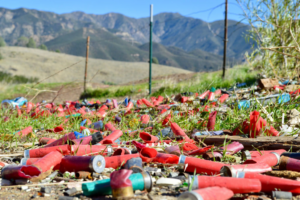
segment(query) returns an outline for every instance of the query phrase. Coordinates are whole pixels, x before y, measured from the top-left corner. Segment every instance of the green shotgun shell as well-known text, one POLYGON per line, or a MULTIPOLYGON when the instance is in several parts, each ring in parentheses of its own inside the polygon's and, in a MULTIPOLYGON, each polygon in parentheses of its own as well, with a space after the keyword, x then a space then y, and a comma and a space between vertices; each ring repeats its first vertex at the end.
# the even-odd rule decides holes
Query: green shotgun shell
MULTIPOLYGON (((82 187, 83 193, 85 196, 102 195, 110 195, 112 194, 112 190, 110 184, 110 179, 104 179, 99 181, 84 183, 83 182, 82 187)), ((138 190, 142 191, 146 189, 149 193, 151 191, 152 187, 152 178, 148 172, 143 172, 141 173, 137 173, 133 174, 128 178, 131 180, 132 184, 133 190, 138 190)))
POLYGON ((211 87, 210 91, 213 92, 215 92, 217 90, 213 87, 211 87))

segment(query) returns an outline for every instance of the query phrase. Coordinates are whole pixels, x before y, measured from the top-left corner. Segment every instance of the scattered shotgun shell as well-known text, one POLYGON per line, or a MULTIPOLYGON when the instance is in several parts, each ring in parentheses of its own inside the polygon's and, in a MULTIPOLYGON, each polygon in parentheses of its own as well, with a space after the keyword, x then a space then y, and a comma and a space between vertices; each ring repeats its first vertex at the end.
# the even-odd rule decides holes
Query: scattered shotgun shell
POLYGON ((53 151, 57 151, 63 154, 64 155, 69 155, 71 152, 71 146, 67 145, 62 145, 58 146, 54 146, 43 148, 33 149, 29 150, 25 150, 24 153, 24 158, 40 158, 44 156, 53 151))
POLYGON ((245 160, 249 160, 253 158, 259 157, 266 154, 273 152, 277 153, 279 155, 285 154, 283 153, 287 151, 283 149, 278 149, 280 150, 272 150, 256 151, 249 151, 247 150, 242 152, 242 159, 245 160))
POLYGON ((260 180, 262 187, 262 192, 271 192, 277 190, 290 192, 294 194, 300 194, 300 183, 299 181, 291 180, 283 178, 276 177, 265 175, 264 175, 257 173, 252 173, 241 171, 240 171, 236 173, 238 174, 234 174, 234 176, 239 178, 256 179, 260 180))
POLYGON ((219 174, 222 167, 224 167, 226 164, 221 163, 217 162, 209 161, 197 158, 184 156, 185 155, 181 155, 179 158, 179 160, 178 164, 187 164, 187 166, 185 170, 187 172, 194 173, 195 169, 196 171, 196 173, 200 173, 204 174, 211 175, 219 174))
POLYGON ((124 169, 128 169, 133 171, 133 173, 141 173, 143 170, 142 159, 139 157, 135 157, 137 158, 132 158, 128 160, 127 161, 124 166, 124 169))
POLYGON ((208 187, 210 188, 199 189, 188 192, 185 192, 181 194, 178 198, 178 200, 227 200, 234 196, 234 193, 230 190, 224 187, 208 187))
POLYGON ((265 155, 255 158, 254 158, 250 160, 246 160, 243 164, 248 164, 263 163, 267 164, 271 167, 275 166, 279 164, 280 156, 280 155, 275 152, 270 152, 272 153, 266 154, 265 155))
POLYGON ((24 179, 30 179, 38 176, 42 173, 41 172, 37 167, 33 166, 20 166, 12 165, 8 165, 4 167, 3 166, 1 173, 1 178, 9 180, 24 179))
POLYGON ((139 158, 140 156, 140 154, 136 153, 138 154, 128 154, 116 156, 107 157, 103 158, 105 159, 105 168, 112 168, 116 169, 124 165, 125 165, 125 163, 129 160, 133 158, 139 158))
MULTIPOLYGON (((100 195, 110 195, 112 194, 112 190, 110 184, 110 179, 104 179, 99 181, 84 183, 82 185, 83 194, 87 196, 100 195)), ((130 175, 129 178, 131 180, 134 192, 135 190, 139 190, 141 191, 145 190, 148 192, 150 192, 152 188, 152 178, 148 172, 144 172, 140 173, 135 173, 130 175)))
POLYGON ((272 169, 268 164, 264 163, 258 163, 260 164, 255 164, 239 165, 223 166, 220 171, 221 174, 225 176, 233 177, 237 177, 238 172, 242 171, 246 172, 257 173, 261 173, 269 171, 272 171, 272 169))
POLYGON ((34 166, 41 170, 41 172, 45 172, 49 170, 51 170, 56 166, 60 164, 63 156, 62 155, 61 153, 57 151, 53 151, 46 155, 42 158, 41 158, 32 164, 32 166, 34 166))
POLYGON ((106 162, 105 161, 104 157, 103 157, 99 155, 95 156, 65 156, 62 160, 60 166, 60 172, 64 172, 68 171, 71 172, 86 171, 100 173, 104 170, 106 162))
POLYGON ((283 156, 295 159, 300 160, 300 153, 292 152, 285 152, 280 155, 283 156))
POLYGON ((49 144, 57 140, 50 138, 43 137, 39 139, 39 144, 42 145, 49 144))
POLYGON ((296 159, 283 156, 280 159, 279 169, 282 170, 289 170, 293 171, 300 172, 300 160, 296 159))
POLYGON ((112 194, 113 198, 118 198, 123 197, 121 198, 132 197, 134 194, 131 179, 130 181, 129 177, 132 173, 132 171, 131 170, 121 169, 122 170, 115 171, 110 174, 110 180, 111 178, 110 185, 112 190, 112 194))
POLYGON ((91 172, 83 171, 78 171, 75 173, 75 177, 78 179, 88 179, 92 180, 93 179, 92 174, 91 172))
POLYGON ((261 190, 261 184, 259 180, 257 179, 242 179, 227 177, 223 177, 203 176, 189 176, 188 181, 189 179, 189 187, 192 186, 192 190, 200 189, 204 188, 217 186, 220 187, 225 187, 231 190, 236 194, 239 193, 243 193, 260 192, 261 190))

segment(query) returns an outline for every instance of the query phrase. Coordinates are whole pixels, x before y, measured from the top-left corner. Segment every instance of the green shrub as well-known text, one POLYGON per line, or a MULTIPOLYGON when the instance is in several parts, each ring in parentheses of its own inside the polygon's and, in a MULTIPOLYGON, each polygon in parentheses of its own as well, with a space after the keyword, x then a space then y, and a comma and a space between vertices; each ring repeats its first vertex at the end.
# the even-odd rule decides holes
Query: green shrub
POLYGON ((58 49, 56 49, 55 52, 60 53, 60 50, 58 49))
POLYGON ((23 46, 24 47, 28 44, 29 40, 27 37, 23 36, 22 36, 19 38, 18 39, 15 45, 18 46, 23 46))
POLYGON ((6 44, 5 40, 1 37, 0 38, 0 47, 2 47, 6 46, 6 44))
POLYGON ((4 59, 3 55, 0 53, 0 60, 4 59))
POLYGON ((117 85, 115 83, 107 81, 102 81, 103 84, 108 85, 117 85))
POLYGON ((26 46, 29 48, 36 48, 36 44, 34 40, 32 39, 34 38, 30 38, 26 46))
POLYGON ((152 57, 152 63, 157 64, 159 64, 159 62, 157 58, 156 57, 152 57))
POLYGON ((43 44, 41 45, 37 48, 44 50, 48 50, 47 46, 43 44))
POLYGON ((107 96, 110 93, 109 90, 105 89, 107 90, 99 89, 95 89, 97 90, 87 90, 84 94, 83 92, 80 96, 80 99, 91 98, 99 98, 107 96))
POLYGON ((120 97, 127 96, 133 93, 134 92, 130 89, 118 89, 114 94, 115 97, 120 97))
POLYGON ((13 75, 7 72, 4 72, 0 71, 0 82, 4 81, 4 82, 16 84, 27 83, 34 83, 38 81, 39 79, 35 77, 28 77, 30 78, 20 75, 13 75))

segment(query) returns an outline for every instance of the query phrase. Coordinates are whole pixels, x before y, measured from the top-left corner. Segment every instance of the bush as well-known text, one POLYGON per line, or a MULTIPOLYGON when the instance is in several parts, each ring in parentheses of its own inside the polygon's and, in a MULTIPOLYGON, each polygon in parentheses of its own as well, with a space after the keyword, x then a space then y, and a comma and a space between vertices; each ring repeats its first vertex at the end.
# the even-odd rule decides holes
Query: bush
POLYGON ((3 55, 0 53, 0 60, 4 59, 3 55))
POLYGON ((60 50, 58 49, 56 49, 55 52, 60 53, 60 50))
POLYGON ((23 46, 24 47, 28 44, 29 40, 27 37, 23 36, 19 37, 21 38, 18 38, 18 40, 15 45, 18 46, 23 46))
POLYGON ((36 48, 36 44, 34 40, 32 39, 34 38, 30 38, 26 46, 29 48, 36 48))
POLYGON ((115 83, 107 81, 102 81, 103 84, 108 85, 117 85, 115 83))
POLYGON ((38 48, 44 50, 48 50, 46 45, 43 44, 38 47, 38 48))
POLYGON ((133 93, 134 92, 130 89, 119 89, 115 92, 114 96, 116 97, 120 97, 127 96, 133 93))
POLYGON ((34 83, 38 81, 39 79, 35 77, 28 77, 30 78, 21 75, 17 75, 13 76, 13 75, 7 72, 4 72, 0 71, 0 82, 3 81, 9 83, 19 84, 24 83, 34 83))
POLYGON ((248 61, 254 69, 260 67, 266 76, 280 78, 282 77, 289 78, 296 76, 300 64, 298 55, 300 51, 299 47, 300 41, 299 33, 300 29, 300 22, 298 19, 298 15, 300 7, 299 1, 283 0, 258 0, 254 4, 252 0, 237 0, 237 1, 243 9, 245 16, 252 28, 248 32, 248 39, 254 40, 258 46, 248 58, 248 61))
POLYGON ((2 47, 6 46, 6 44, 5 40, 1 37, 0 38, 0 47, 2 47))
POLYGON ((95 97, 99 98, 107 96, 110 93, 109 90, 95 89, 97 90, 87 90, 84 94, 83 92, 80 96, 80 99, 91 98, 97 98, 95 97))
POLYGON ((152 57, 152 63, 157 64, 159 64, 159 62, 157 58, 156 57, 152 57))

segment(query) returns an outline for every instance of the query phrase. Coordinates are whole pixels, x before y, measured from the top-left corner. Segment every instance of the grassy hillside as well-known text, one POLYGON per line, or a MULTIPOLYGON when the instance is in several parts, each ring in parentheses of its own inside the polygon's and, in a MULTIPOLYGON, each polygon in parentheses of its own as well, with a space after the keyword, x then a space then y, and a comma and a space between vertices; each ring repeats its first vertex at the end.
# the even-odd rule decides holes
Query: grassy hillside
MULTIPOLYGON (((170 95, 183 92, 196 92, 201 93, 211 87, 222 88, 230 87, 238 83, 245 82, 250 85, 252 83, 256 81, 257 73, 256 71, 249 71, 248 66, 235 66, 235 67, 226 71, 226 76, 225 80, 221 79, 222 72, 221 71, 206 73, 200 73, 173 75, 168 77, 164 77, 153 79, 152 86, 153 96, 162 95, 170 95)), ((67 100, 78 100, 81 94, 83 93, 82 84, 68 83, 47 83, 38 85, 28 84, 10 85, 1 88, 1 83, 0 86, 0 101, 6 98, 13 98, 17 96, 25 96, 29 99, 34 98, 34 102, 38 102, 42 100, 46 100, 51 101, 54 97, 58 103, 67 100), (42 90, 49 91, 47 92, 41 93, 36 96, 37 92, 42 90), (58 97, 56 98, 56 93, 50 92, 51 91, 60 91, 58 97), (61 92, 60 90, 61 86, 65 86, 61 92), (33 86, 34 90, 30 89, 33 86)), ((89 99, 96 98, 103 101, 107 98, 115 98, 121 100, 126 96, 135 99, 144 97, 148 95, 148 80, 146 79, 137 83, 132 83, 124 85, 108 86, 103 87, 103 85, 88 84, 88 91, 89 99)))
MULTIPOLYGON (((69 55, 61 53, 52 52, 43 50, 20 47, 0 47, 0 53, 3 55, 4 59, 0 61, 0 71, 10 72, 13 75, 22 75, 28 77, 36 77, 42 80, 54 73, 62 71, 61 72, 43 81, 46 83, 61 82, 83 82, 85 63, 85 58, 83 57, 69 55), (61 70, 78 62, 79 63, 68 69, 61 71, 61 70)), ((123 84, 128 82, 137 81, 148 77, 148 63, 144 62, 123 62, 90 58, 88 66, 88 80, 92 79, 91 82, 98 83, 108 82, 118 84, 123 84)), ((153 77, 158 76, 172 74, 190 73, 190 71, 162 65, 157 65, 153 64, 153 77)))

